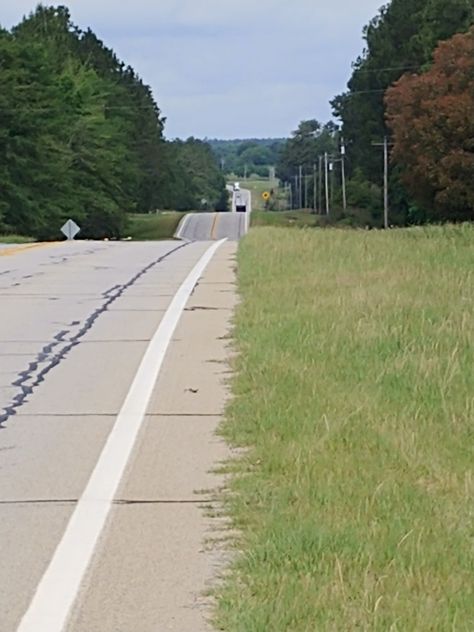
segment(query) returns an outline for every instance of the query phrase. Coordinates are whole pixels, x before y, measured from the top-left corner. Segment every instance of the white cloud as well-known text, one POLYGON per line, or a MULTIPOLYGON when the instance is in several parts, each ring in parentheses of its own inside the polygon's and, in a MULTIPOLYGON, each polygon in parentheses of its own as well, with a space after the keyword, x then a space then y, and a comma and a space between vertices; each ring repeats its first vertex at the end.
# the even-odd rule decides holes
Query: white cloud
MULTIPOLYGON (((350 73, 350 64, 362 50, 361 28, 377 13, 381 0, 334 0, 328 3, 311 0, 213 0, 135 0, 129 4, 108 0, 62 0, 70 8, 74 22, 83 28, 90 27, 151 85, 159 105, 168 120, 166 132, 169 137, 189 135, 224 137, 286 135, 304 118, 314 117, 326 120, 330 116, 329 99, 343 90, 350 73)), ((9 28, 35 7, 33 3, 23 0, 0 0, 0 23, 9 28)))

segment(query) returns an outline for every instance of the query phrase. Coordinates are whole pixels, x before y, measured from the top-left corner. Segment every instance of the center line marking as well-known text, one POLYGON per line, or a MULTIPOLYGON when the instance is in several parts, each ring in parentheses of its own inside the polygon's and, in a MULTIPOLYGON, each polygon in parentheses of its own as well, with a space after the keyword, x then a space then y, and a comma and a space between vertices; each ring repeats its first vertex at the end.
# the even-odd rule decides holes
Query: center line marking
POLYGON ((196 284, 217 250, 227 240, 222 240, 212 245, 204 254, 179 288, 148 346, 120 411, 96 465, 70 519, 62 538, 55 551, 47 569, 39 583, 32 600, 16 632, 63 632, 100 536, 114 502, 115 495, 128 462, 139 432, 168 347, 185 306, 196 284))

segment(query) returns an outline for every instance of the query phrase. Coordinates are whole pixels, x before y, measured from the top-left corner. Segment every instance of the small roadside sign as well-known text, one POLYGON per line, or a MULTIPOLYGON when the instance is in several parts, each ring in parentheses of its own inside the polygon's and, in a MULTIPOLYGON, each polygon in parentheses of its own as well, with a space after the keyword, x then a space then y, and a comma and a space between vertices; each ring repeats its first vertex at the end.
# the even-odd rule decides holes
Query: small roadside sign
POLYGON ((270 199, 271 195, 268 191, 266 191, 262 193, 262 198, 266 201, 268 201, 270 199))
POLYGON ((70 219, 62 226, 61 231, 65 236, 68 240, 73 240, 75 237, 80 231, 80 227, 71 219, 70 219))

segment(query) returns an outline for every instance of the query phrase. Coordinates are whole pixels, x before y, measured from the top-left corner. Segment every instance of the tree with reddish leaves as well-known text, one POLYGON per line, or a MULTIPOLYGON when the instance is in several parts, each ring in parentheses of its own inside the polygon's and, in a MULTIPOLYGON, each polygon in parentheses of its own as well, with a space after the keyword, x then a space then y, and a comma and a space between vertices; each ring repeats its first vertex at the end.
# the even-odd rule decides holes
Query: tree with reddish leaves
POLYGON ((427 219, 445 221, 474 220, 474 28, 467 33, 457 35, 439 45, 434 54, 434 63, 428 71, 419 75, 405 75, 386 92, 387 121, 393 132, 394 149, 393 158, 402 171, 402 178, 414 199, 425 210, 427 219))

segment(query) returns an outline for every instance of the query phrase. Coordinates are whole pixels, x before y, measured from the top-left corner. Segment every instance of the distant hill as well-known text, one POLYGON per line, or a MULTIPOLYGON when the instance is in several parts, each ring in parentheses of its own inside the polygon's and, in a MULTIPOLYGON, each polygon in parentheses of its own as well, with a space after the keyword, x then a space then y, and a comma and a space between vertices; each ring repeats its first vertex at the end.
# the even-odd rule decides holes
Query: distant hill
POLYGON ((232 139, 228 140, 214 139, 206 139, 219 161, 224 172, 228 174, 232 173, 239 177, 255 174, 264 177, 268 176, 270 167, 274 166, 278 161, 280 153, 287 139, 283 138, 270 138, 262 139, 252 138, 250 139, 232 139))

